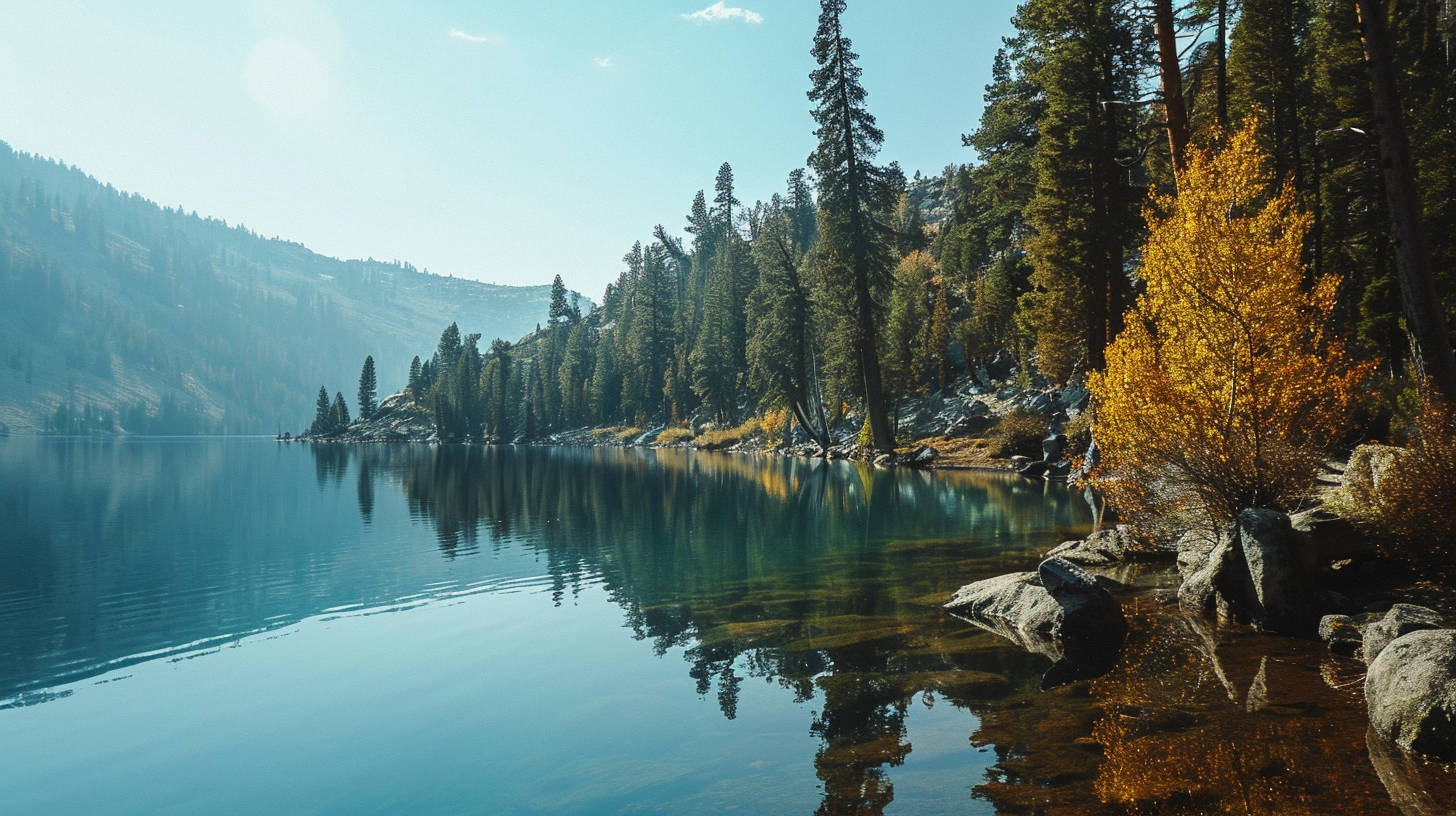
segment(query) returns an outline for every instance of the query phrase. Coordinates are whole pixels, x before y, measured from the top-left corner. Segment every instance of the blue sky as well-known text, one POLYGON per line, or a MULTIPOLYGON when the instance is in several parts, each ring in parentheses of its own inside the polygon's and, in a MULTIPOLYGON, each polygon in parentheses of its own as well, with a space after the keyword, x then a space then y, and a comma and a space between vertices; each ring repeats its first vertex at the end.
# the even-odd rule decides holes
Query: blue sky
MULTIPOLYGON (((750 0, 708 5, 707 0, 472 2, 6 2, 0 5, 0 138, 19 150, 57 158, 130 192, 295 241, 330 256, 405 260, 433 272, 509 284, 547 283, 555 273, 594 300, 620 269, 621 255, 660 222, 679 235, 694 191, 710 186, 721 162, 733 164, 740 200, 767 199, 814 147, 806 93, 818 3, 750 0)), ((851 0, 843 22, 861 58, 869 106, 887 135, 881 160, 928 173, 974 157, 958 140, 978 119, 995 49, 1010 30, 1015 0, 851 0)))

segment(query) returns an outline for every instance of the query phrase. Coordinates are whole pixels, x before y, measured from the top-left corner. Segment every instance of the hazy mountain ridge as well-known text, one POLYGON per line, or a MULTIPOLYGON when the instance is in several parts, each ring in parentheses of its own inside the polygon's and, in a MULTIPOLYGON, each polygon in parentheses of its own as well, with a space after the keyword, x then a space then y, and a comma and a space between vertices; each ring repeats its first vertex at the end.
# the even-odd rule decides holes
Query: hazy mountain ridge
POLYGON ((514 340, 546 319, 551 286, 502 286, 423 273, 404 263, 328 259, 295 242, 264 238, 244 228, 165 207, 101 183, 71 166, 15 151, 0 142, 0 422, 14 431, 273 432, 309 414, 320 383, 354 401, 363 355, 374 355, 383 393, 401 388, 411 357, 434 346, 442 326, 458 321, 463 331, 514 340))

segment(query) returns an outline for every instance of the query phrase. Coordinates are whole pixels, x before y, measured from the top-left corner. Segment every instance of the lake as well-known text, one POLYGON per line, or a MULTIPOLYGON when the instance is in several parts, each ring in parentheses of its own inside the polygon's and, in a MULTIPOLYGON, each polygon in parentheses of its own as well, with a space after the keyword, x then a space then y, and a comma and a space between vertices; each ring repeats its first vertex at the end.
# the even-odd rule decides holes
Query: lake
POLYGON ((1019 813, 1400 813, 1390 791, 1446 797, 1451 769, 1421 765, 1368 744, 1353 667, 1306 642, 1210 628, 1169 610, 1167 571, 1134 569, 1119 575, 1133 632, 1113 672, 1043 693, 1039 683, 1050 662, 940 610, 960 584, 1033 566, 1048 547, 1091 530, 1092 512, 1080 493, 992 473, 880 470, 852 463, 669 450, 282 444, 260 439, 111 440, 0 438, 0 803, 15 814, 1019 813))

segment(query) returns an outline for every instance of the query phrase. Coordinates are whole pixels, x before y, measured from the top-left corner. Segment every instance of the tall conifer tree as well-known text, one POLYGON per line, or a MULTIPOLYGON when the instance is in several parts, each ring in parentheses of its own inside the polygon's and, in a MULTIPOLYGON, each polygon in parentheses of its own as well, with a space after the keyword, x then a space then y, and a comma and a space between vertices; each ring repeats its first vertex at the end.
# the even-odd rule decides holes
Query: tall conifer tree
POLYGON ((364 362, 359 382, 358 399, 359 415, 362 420, 368 420, 373 414, 376 407, 377 387, 377 381, 374 360, 370 354, 364 362))
POLYGON ((866 93, 859 80, 862 72, 849 39, 843 35, 841 16, 846 6, 844 0, 821 0, 821 13, 811 52, 818 66, 811 72, 813 111, 818 145, 808 159, 818 178, 820 194, 820 230, 825 258, 824 269, 829 287, 841 293, 834 302, 841 308, 852 336, 850 344, 858 365, 873 446, 887 452, 895 446, 883 388, 878 348, 879 321, 891 264, 882 219, 894 193, 886 171, 872 164, 884 137, 865 105, 866 93))

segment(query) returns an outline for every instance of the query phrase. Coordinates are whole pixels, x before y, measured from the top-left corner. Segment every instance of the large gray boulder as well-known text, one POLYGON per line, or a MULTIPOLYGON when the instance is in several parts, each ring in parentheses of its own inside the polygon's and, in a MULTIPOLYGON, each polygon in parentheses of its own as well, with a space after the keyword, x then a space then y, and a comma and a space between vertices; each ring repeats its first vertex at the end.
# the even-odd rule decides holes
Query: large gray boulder
POLYGON ((1417 630, 1392 640, 1370 663, 1365 682, 1365 691, 1372 729, 1381 737, 1402 747, 1442 761, 1456 760, 1456 630, 1417 630))
POLYGON ((1251 621, 1258 630, 1288 634, 1303 634, 1312 632, 1318 619, 1318 603, 1304 569, 1303 541, 1295 536, 1288 516, 1275 510, 1250 509, 1242 512, 1235 521, 1241 550, 1247 565, 1253 594, 1246 599, 1251 621))
POLYGON ((1397 639, 1412 632, 1443 628, 1443 621, 1439 613, 1429 608, 1410 604, 1395 604, 1383 617, 1366 625, 1362 630, 1363 654, 1366 663, 1372 663, 1387 646, 1397 639))
POLYGON ((1042 689, 1052 688, 1079 679, 1097 676, 1111 669, 1119 654, 1128 629, 1120 605, 1094 576, 1069 561, 1054 557, 1044 560, 1036 572, 1013 573, 964 585, 946 606, 948 610, 1027 649, 1051 657, 1055 662, 1043 678, 1042 689))
MULTIPOLYGON (((944 607, 949 611, 976 621, 995 625, 996 629, 1009 628, 1019 635, 1054 637, 1059 631, 1064 615, 1063 609, 1041 583, 1037 572, 1019 572, 982 580, 961 587, 944 607)), ((1002 635, 1021 642, 1021 638, 1008 634, 1002 635)))
POLYGON ((1307 576, 1307 542, 1293 531, 1288 516, 1270 509, 1249 509, 1241 512, 1231 527, 1214 538, 1192 538, 1180 543, 1179 565, 1183 580, 1177 595, 1183 608, 1253 625, 1259 631, 1301 635, 1313 633, 1318 619, 1317 599, 1307 576))

